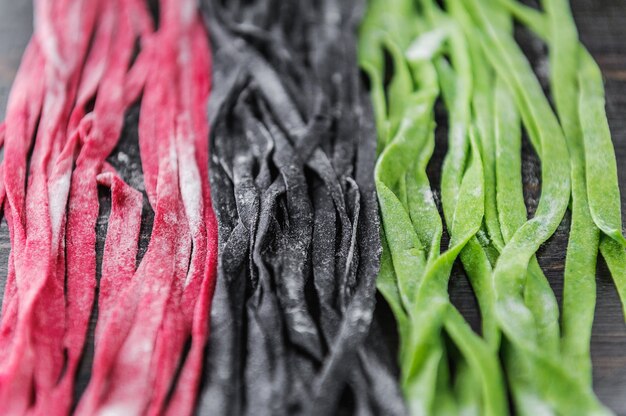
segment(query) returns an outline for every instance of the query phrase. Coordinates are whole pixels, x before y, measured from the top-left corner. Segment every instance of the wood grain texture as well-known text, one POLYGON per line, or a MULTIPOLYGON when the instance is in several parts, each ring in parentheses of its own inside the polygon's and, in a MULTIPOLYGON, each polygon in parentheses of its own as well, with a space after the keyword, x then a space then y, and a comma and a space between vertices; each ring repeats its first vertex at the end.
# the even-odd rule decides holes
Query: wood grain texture
MULTIPOLYGON (((622 191, 626 195, 626 2, 622 0, 571 0, 581 38, 600 65, 605 77, 607 97, 607 111, 617 156, 619 179, 622 191)), ((601 400, 619 415, 626 415, 626 330, 618 297, 605 264, 599 260, 597 278, 598 299, 592 339, 592 356, 594 367, 594 387, 601 400)), ((0 115, 4 116, 8 94, 23 51, 32 31, 32 6, 30 0, 0 0, 0 115)), ((138 111, 136 107, 128 112, 123 138, 109 160, 130 184, 142 190, 141 166, 138 155, 136 127, 138 111)), ((558 297, 561 296, 566 244, 570 217, 566 218, 553 238, 540 249, 538 257, 558 297)), ((475 328, 479 327, 477 303, 461 268, 456 265, 450 285, 452 300, 475 328)), ((523 168, 526 199, 532 213, 540 191, 540 165, 530 146, 525 144, 523 168)), ((3 293, 10 245, 6 225, 3 220, 0 229, 0 297, 3 293)), ((437 131, 437 148, 429 170, 433 184, 438 184, 441 162, 445 153, 445 128, 437 131)), ((522 33, 520 37, 530 58, 538 69, 546 64, 543 46, 522 33)), ((80 370, 76 395, 80 394, 87 383, 93 347, 93 333, 80 370)), ((109 207, 106 193, 102 193, 100 214, 97 229, 101 254, 109 207)), ((146 205, 140 243, 142 251, 147 247, 152 223, 152 212, 146 205)), ((392 319, 381 303, 380 319, 392 338, 392 319)), ((626 197, 622 197, 623 216, 626 222, 626 197)))

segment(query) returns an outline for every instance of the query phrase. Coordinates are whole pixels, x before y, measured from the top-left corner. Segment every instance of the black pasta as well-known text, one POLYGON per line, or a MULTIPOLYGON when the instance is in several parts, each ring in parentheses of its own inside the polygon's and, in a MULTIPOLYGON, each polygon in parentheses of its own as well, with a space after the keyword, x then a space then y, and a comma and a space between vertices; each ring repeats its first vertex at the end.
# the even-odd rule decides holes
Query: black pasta
POLYGON ((373 319, 381 243, 373 174, 376 155, 376 136, 368 95, 363 87, 356 60, 356 32, 363 6, 361 1, 327 0, 251 0, 203 0, 202 7, 214 50, 214 81, 209 113, 212 128, 210 170, 213 201, 219 228, 218 280, 212 308, 211 331, 199 414, 243 415, 317 414, 405 414, 390 354, 376 339, 373 319))

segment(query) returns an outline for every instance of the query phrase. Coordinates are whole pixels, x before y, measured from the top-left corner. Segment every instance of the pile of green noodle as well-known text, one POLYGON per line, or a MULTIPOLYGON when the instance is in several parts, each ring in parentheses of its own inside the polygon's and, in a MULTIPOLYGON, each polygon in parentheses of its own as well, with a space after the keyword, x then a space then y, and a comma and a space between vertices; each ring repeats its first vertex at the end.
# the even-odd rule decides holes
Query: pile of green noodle
POLYGON ((594 395, 591 384, 590 336, 595 304, 595 274, 598 251, 607 262, 621 298, 626 299, 626 241, 623 237, 616 163, 604 107, 602 72, 580 42, 567 0, 544 0, 539 11, 512 0, 447 0, 441 5, 433 0, 370 0, 368 12, 360 28, 359 62, 369 78, 379 140, 375 176, 383 225, 383 257, 377 286, 395 313, 400 337, 399 360, 404 394, 411 414, 455 414, 502 415, 512 410, 521 415, 554 414, 610 414, 594 395), (566 257, 562 313, 534 254, 553 235, 569 208, 572 218, 566 257), (482 320, 481 336, 473 332, 449 298, 448 285, 452 264, 459 258, 478 299, 482 320), (550 86, 547 97, 512 32, 515 21, 528 28, 549 46, 550 86), (524 130, 541 161, 541 198, 533 215, 529 218, 522 191, 521 144, 524 130), (448 115, 448 147, 441 173, 441 184, 431 184, 426 171, 435 146, 435 106, 441 101, 448 115), (444 251, 441 244, 444 227, 451 239, 444 251), (440 185, 440 199, 434 191, 440 185))

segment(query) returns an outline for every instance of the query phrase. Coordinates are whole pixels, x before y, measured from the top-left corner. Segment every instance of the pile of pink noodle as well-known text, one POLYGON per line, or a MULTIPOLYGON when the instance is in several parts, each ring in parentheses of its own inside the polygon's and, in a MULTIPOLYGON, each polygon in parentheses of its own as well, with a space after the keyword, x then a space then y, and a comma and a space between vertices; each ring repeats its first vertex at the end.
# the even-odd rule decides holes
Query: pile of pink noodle
POLYGON ((0 202, 9 227, 11 248, 0 326, 0 408, 5 415, 65 415, 76 406, 76 414, 191 414, 195 403, 207 337, 210 301, 214 286, 217 249, 217 233, 208 184, 208 127, 205 110, 210 88, 211 61, 208 41, 193 0, 160 0, 158 30, 144 0, 35 0, 35 32, 25 53, 10 95, 5 123, 0 126, 0 146, 5 146, 0 178, 0 202), (119 142, 127 110, 136 102, 140 104, 139 145, 147 198, 155 216, 150 241, 142 261, 137 264, 143 200, 142 193, 126 184, 106 160, 119 142), (94 356, 89 384, 76 405, 73 398, 76 374, 85 348, 90 317, 97 300, 94 356), (99 210, 98 185, 110 189, 111 203, 99 283, 96 277, 96 224, 99 210))

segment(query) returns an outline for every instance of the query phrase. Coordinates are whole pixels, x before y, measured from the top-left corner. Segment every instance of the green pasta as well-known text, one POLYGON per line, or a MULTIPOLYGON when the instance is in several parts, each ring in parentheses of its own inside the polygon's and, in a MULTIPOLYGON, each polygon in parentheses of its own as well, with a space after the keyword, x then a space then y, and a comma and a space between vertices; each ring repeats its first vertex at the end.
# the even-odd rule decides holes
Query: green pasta
POLYGON ((497 293, 497 315, 503 331, 525 361, 530 372, 529 381, 536 386, 535 391, 558 412, 604 412, 602 408, 589 389, 568 372, 564 366, 544 352, 536 342, 536 329, 533 325, 531 314, 521 301, 520 290, 523 284, 522 274, 528 264, 527 260, 558 226, 569 200, 569 158, 560 126, 521 52, 510 36, 504 34, 491 24, 488 10, 479 1, 471 1, 467 6, 484 32, 482 39, 485 52, 498 73, 506 81, 516 97, 525 125, 542 161, 542 196, 535 216, 518 230, 504 249, 494 272, 494 282, 497 293), (571 389, 566 394, 555 389, 547 389, 551 384, 561 388, 567 385, 576 390, 575 395, 571 389), (540 373, 553 374, 544 376, 540 373))
MULTIPOLYGON (((590 211, 597 226, 605 234, 600 237, 600 251, 608 265, 621 301, 625 320, 626 316, 626 252, 623 246, 623 237, 614 233, 622 229, 621 222, 619 186, 617 180, 615 154, 611 143, 604 105, 604 90, 600 68, 584 46, 580 45, 578 75, 580 92, 578 96, 580 121, 582 130, 585 153, 585 172, 590 211), (591 189, 599 186, 607 190, 606 195, 591 189), (588 150, 596 155, 587 155, 588 150), (606 176, 602 174, 605 168, 606 176)), ((498 0, 518 19, 530 28, 536 35, 545 40, 549 38, 548 19, 538 11, 511 0, 498 0)))
POLYGON ((563 327, 562 346, 563 358, 580 379, 591 385, 590 337, 595 305, 595 274, 599 240, 599 234, 589 209, 585 175, 585 154, 581 124, 578 108, 578 96, 579 92, 577 73, 579 58, 579 49, 576 29, 566 0, 544 1, 546 12, 549 18, 550 35, 549 39, 551 78, 551 89, 560 121, 568 143, 571 164, 572 198, 571 206, 572 216, 565 269, 562 322, 563 327))
MULTIPOLYGON (((480 228, 483 216, 482 165, 475 140, 469 162, 465 167, 466 152, 469 143, 466 130, 459 128, 457 139, 466 144, 455 164, 457 175, 446 196, 464 208, 450 215, 452 239, 448 250, 440 255, 441 222, 426 173, 426 167, 434 146, 434 105, 439 93, 439 82, 433 62, 443 39, 439 32, 407 33, 411 36, 400 40, 397 31, 381 31, 385 18, 366 20, 364 25, 370 33, 380 33, 380 38, 363 36, 361 48, 361 61, 373 84, 381 81, 382 75, 371 75, 376 69, 381 70, 381 45, 389 52, 394 64, 394 74, 387 93, 387 103, 375 102, 377 117, 384 127, 378 129, 389 135, 378 141, 384 145, 375 172, 386 242, 382 274, 378 286, 390 303, 398 319, 401 342, 400 362, 403 370, 403 385, 411 409, 415 414, 437 412, 457 407, 454 400, 450 400, 452 387, 446 378, 445 347, 440 335, 443 328, 457 346, 473 377, 481 387, 485 413, 500 414, 505 410, 505 397, 502 378, 495 352, 471 330, 465 321, 449 302, 447 285, 452 265, 461 250, 480 228), (400 103, 405 105, 402 121, 398 121, 400 103), (399 50, 401 45, 408 45, 407 58, 399 50), (413 79, 418 80, 418 85, 413 89, 413 79), (385 118, 379 115, 384 110, 385 118)), ((392 9, 403 10, 397 1, 386 12, 392 9)), ((372 85, 372 92, 383 87, 372 85)))
POLYGON ((589 348, 595 301, 595 269, 598 249, 606 259, 622 299, 626 299, 626 240, 622 233, 620 199, 614 153, 604 107, 604 93, 600 70, 580 42, 567 0, 543 1, 544 11, 534 10, 513 0, 445 0, 442 6, 433 0, 371 0, 360 34, 360 63, 369 77, 379 136, 379 155, 375 176, 383 222, 383 254, 378 286, 396 316, 400 338, 399 360, 402 386, 411 414, 505 414, 511 406, 518 414, 610 414, 592 392, 589 348), (554 234, 569 206, 572 216, 565 270, 562 317, 554 294, 534 254, 554 234), (512 18, 516 18, 548 43, 550 63, 550 92, 555 112, 512 33, 512 18), (453 263, 460 258, 478 301, 482 320, 482 336, 475 334, 450 302, 447 288, 453 263), (521 170, 522 125, 542 164, 542 192, 535 214, 529 219, 523 196, 521 170), (441 100, 448 116, 448 148, 441 171, 440 216, 426 169, 434 150, 435 106, 441 100), (447 250, 440 250, 444 224, 450 239, 447 250))

